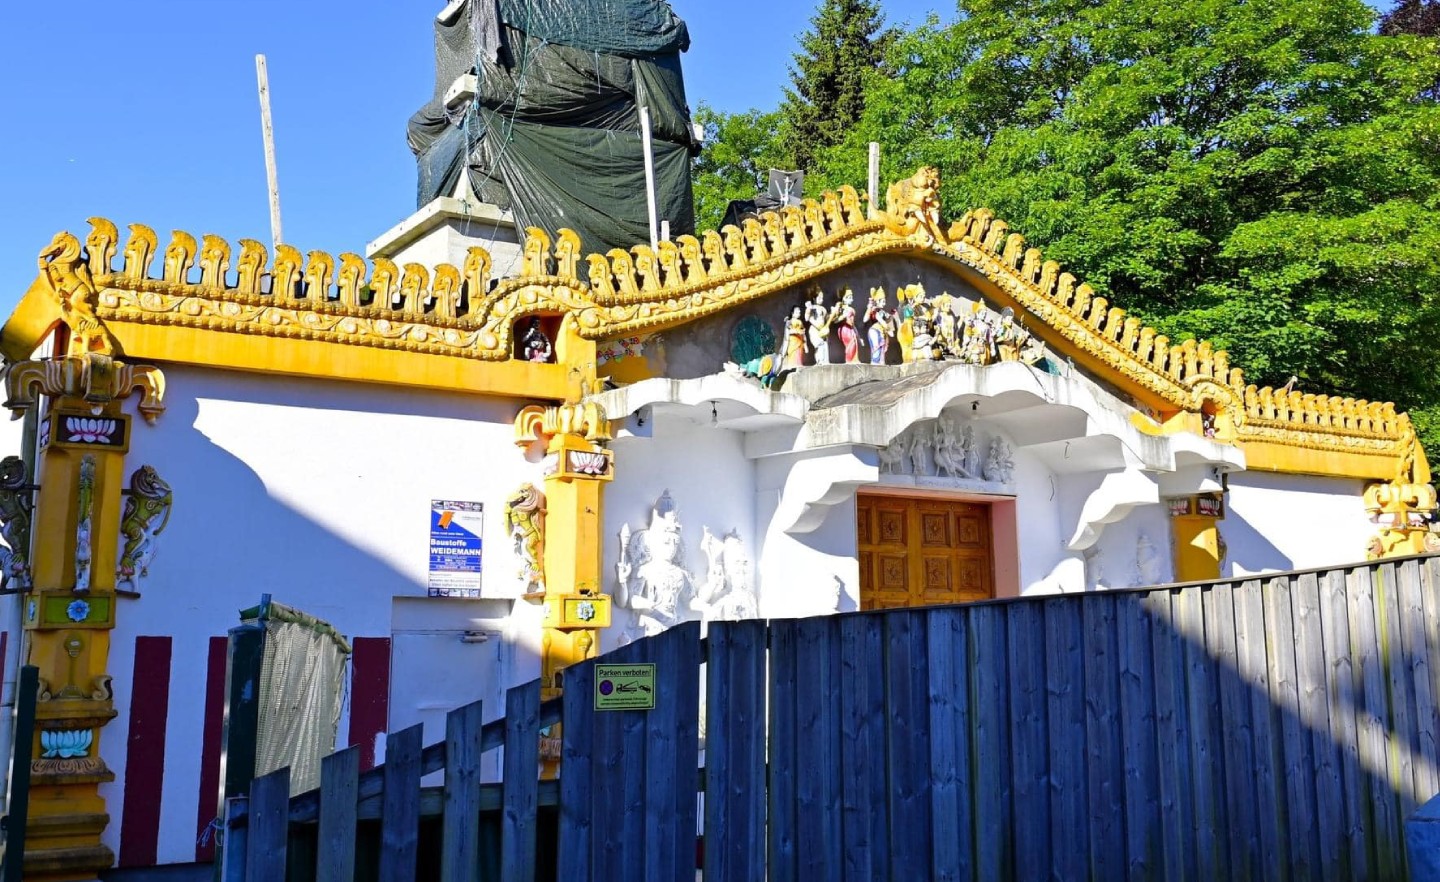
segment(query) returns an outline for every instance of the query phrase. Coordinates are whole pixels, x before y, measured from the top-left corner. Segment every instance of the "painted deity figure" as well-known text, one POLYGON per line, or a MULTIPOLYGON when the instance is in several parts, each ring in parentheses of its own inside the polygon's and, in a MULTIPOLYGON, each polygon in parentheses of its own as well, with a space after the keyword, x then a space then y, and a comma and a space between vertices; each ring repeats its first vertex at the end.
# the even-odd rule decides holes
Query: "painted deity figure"
POLYGON ((815 366, 829 364, 829 348, 830 314, 823 304, 823 293, 817 289, 812 300, 805 304, 805 315, 808 326, 808 336, 815 366))
POLYGON ((541 327, 541 321, 539 317, 532 317, 522 338, 522 354, 527 361, 539 363, 548 363, 553 361, 554 351, 552 343, 541 327))
POLYGON ((959 347, 956 316, 954 311, 955 299, 947 292, 942 294, 934 301, 934 345, 941 359, 957 356, 959 347))
POLYGON ((784 369, 792 369, 801 367, 804 363, 805 341, 805 325, 802 315, 802 307, 796 306, 792 311, 790 317, 786 320, 784 339, 782 350, 782 364, 784 369))
POLYGON ((657 634, 679 622, 679 612, 694 594, 693 579, 684 566, 684 546, 675 505, 667 489, 655 503, 648 528, 632 534, 627 523, 620 531, 620 557, 616 567, 618 582, 615 598, 617 605, 634 611, 639 630, 646 636, 657 634))
POLYGON ((832 309, 829 318, 830 324, 836 328, 843 347, 844 359, 845 364, 856 364, 860 363, 859 352, 859 335, 856 323, 856 312, 853 292, 846 288, 838 301, 832 309))
POLYGON ((882 288, 871 288, 869 300, 862 320, 868 324, 868 344, 870 352, 870 364, 885 365, 890 340, 896 335, 896 312, 886 307, 886 297, 882 288))
POLYGON ((1001 313, 999 322, 994 334, 994 347, 1000 361, 1018 361, 1030 335, 1015 319, 1014 310, 1010 307, 1005 307, 1001 313))

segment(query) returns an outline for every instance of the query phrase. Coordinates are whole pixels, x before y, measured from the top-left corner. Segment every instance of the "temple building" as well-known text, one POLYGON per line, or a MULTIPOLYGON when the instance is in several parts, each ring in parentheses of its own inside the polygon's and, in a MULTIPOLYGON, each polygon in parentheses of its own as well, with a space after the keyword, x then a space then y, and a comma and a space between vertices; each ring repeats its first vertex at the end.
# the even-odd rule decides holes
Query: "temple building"
POLYGON ((213 854, 227 631, 264 593, 332 624, 353 646, 337 743, 362 745, 365 766, 383 761, 383 732, 423 722, 428 743, 442 737, 444 711, 481 697, 498 718, 505 687, 535 678, 684 620, 797 616, 1234 577, 1430 550, 1431 474, 1409 418, 1391 405, 1324 396, 1321 390, 1256 388, 1208 342, 1170 340, 1098 295, 982 208, 942 220, 936 171, 922 168, 868 207, 850 187, 728 228, 595 253, 571 230, 519 229, 501 209, 429 205, 373 249, 374 259, 175 232, 164 242, 150 227, 91 218, 88 228, 39 239, 38 273, 0 332, 7 406, 28 430, 0 471, 6 589, 12 595, 7 682, 18 659, 40 666, 43 683, 32 762, 26 879, 87 879, 108 868, 203 863, 213 854), (493 273, 488 229, 467 243, 452 215, 474 210, 514 232, 515 272, 493 273), (459 255, 453 261, 394 258, 426 251, 459 255))

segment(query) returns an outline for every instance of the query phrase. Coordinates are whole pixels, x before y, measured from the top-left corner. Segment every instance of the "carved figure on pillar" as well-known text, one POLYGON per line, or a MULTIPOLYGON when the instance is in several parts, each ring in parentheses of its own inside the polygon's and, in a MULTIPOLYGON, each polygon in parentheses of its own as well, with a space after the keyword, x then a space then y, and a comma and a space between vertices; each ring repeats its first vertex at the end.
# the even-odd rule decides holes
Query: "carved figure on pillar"
POLYGON ((841 341, 846 364, 859 364, 859 336, 856 324, 856 315, 853 292, 847 288, 843 293, 838 303, 833 307, 829 317, 829 323, 838 328, 837 333, 841 341))
POLYGON ((878 287, 871 290, 863 321, 868 323, 868 343, 871 357, 870 363, 876 365, 885 365, 890 341, 896 334, 896 314, 894 310, 887 308, 885 291, 878 287))
POLYGON ((20 457, 9 456, 0 461, 0 525, 0 534, 9 548, 0 550, 0 586, 12 585, 16 589, 24 591, 31 587, 30 565, 29 561, 33 503, 32 491, 26 480, 26 465, 20 457))
POLYGON ((94 499, 95 459, 93 455, 87 454, 81 460, 78 488, 78 495, 75 561, 75 577, 74 592, 78 594, 89 593, 91 582, 92 536, 94 499))
POLYGON ((530 483, 524 483, 506 502, 506 525, 515 544, 515 551, 521 562, 521 577, 525 584, 527 593, 543 593, 546 589, 544 575, 544 526, 546 514, 546 500, 543 492, 530 483))
POLYGON ((117 589, 135 590, 135 577, 148 575, 148 565, 154 557, 157 539, 168 523, 173 499, 172 490, 151 465, 144 465, 132 474, 129 495, 126 499, 121 529, 125 542, 117 567, 117 589))
POLYGON ((808 336, 814 365, 822 365, 829 364, 829 348, 830 314, 823 304, 823 293, 817 289, 812 300, 805 304, 805 315, 808 326, 808 336))

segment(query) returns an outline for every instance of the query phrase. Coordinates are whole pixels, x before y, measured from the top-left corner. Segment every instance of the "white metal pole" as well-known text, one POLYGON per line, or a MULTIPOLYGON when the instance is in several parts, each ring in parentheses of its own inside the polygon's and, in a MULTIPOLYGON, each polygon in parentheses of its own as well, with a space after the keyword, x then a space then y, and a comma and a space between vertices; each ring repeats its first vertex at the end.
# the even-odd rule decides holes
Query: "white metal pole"
POLYGON ((640 107, 640 114, 645 173, 650 239, 652 249, 658 248, 659 235, 656 187, 653 158, 651 122, 648 107, 640 107))
POLYGON ((261 113, 262 133, 267 176, 269 205, 272 234, 272 246, 278 247, 283 241, 282 235, 277 168, 275 155, 266 60, 264 54, 257 54, 256 65, 261 113))
POLYGON ((880 143, 871 141, 869 145, 868 154, 868 184, 867 191, 872 209, 878 211, 882 207, 878 204, 879 192, 880 143))

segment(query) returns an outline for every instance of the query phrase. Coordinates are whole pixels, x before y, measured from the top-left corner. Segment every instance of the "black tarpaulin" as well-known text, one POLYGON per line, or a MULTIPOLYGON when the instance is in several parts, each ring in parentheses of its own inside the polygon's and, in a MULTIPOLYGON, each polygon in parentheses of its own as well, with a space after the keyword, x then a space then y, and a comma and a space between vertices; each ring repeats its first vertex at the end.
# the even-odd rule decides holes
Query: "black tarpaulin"
POLYGON ((474 52, 468 69, 478 78, 474 105, 447 110, 435 100, 411 117, 408 138, 419 167, 418 203, 454 193, 463 173, 479 198, 512 209, 521 226, 538 226, 553 235, 560 228, 574 229, 591 252, 633 245, 649 239, 640 108, 649 108, 660 220, 668 221, 673 235, 694 231, 688 157, 695 148, 678 53, 689 45, 685 25, 662 0, 498 0, 464 0, 446 23, 437 21, 437 77, 437 94, 443 94, 456 77, 455 51, 474 52), (456 33, 455 27, 485 28, 497 7, 500 23, 496 34, 482 38, 456 33))

